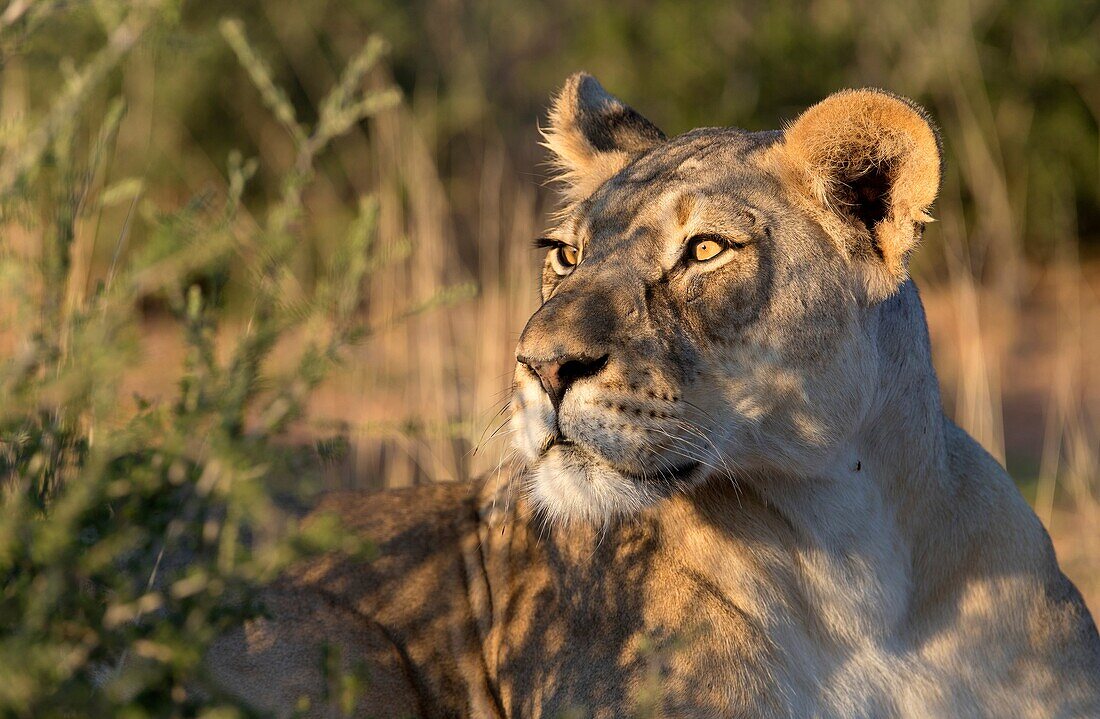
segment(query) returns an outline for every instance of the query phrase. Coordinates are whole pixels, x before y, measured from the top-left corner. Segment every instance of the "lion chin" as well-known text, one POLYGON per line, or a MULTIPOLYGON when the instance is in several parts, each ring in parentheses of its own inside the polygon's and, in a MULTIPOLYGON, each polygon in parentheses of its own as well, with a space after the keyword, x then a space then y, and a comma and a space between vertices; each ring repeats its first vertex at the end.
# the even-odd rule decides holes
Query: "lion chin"
POLYGON ((697 478, 698 463, 650 475, 640 476, 621 471, 576 445, 568 443, 552 446, 528 473, 526 493, 536 512, 551 524, 567 526, 581 524, 598 527, 607 525, 621 518, 631 516, 654 505, 697 478))

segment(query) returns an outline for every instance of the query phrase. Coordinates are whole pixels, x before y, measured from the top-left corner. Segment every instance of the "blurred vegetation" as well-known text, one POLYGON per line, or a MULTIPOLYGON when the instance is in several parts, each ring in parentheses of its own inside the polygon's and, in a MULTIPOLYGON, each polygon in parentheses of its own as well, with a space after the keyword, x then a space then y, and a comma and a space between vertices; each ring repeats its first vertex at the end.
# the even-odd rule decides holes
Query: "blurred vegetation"
MULTIPOLYGON (((1020 3, 997 0, 873 3, 868 0, 696 2, 688 9, 673 0, 631 0, 616 3, 485 0, 458 3, 447 0, 306 0, 290 3, 249 0, 233 5, 304 122, 314 122, 323 88, 375 32, 393 44, 389 65, 395 83, 404 91, 449 196, 459 232, 460 256, 471 268, 477 257, 477 178, 489 149, 505 145, 515 175, 538 180, 542 158, 535 129, 551 94, 571 71, 587 69, 672 135, 702 125, 737 125, 751 129, 772 129, 832 91, 849 86, 879 85, 924 103, 942 127, 950 162, 942 204, 956 205, 968 231, 974 260, 994 272, 1007 263, 1010 274, 1020 256, 1043 259, 1055 253, 1053 235, 1069 231, 1090 250, 1100 245, 1100 4, 1067 0, 1020 3)), ((248 191, 248 200, 274 201, 293 153, 255 121, 257 98, 216 29, 226 7, 213 2, 182 2, 175 23, 161 27, 141 52, 142 71, 113 77, 103 99, 120 89, 146 108, 144 133, 122 149, 115 171, 138 171, 152 187, 177 188, 192 174, 172 151, 194 152, 213 161, 238 148, 248 156, 279 154, 282 162, 268 162, 248 191)), ((20 71, 26 73, 34 105, 47 101, 56 86, 57 59, 68 56, 78 63, 102 42, 98 3, 86 3, 50 19, 19 48, 20 71)), ((377 178, 334 157, 325 165, 338 192, 351 193, 377 178)), ((297 258, 303 269, 319 271, 318 256, 333 251, 320 220, 309 231, 313 241, 297 258)))
POLYGON ((942 127, 948 164, 943 191, 915 268, 928 303, 946 403, 956 420, 1013 469, 1027 466, 1037 509, 1048 524, 1066 506, 1073 576, 1094 604, 1100 596, 1100 399, 1094 329, 1100 311, 1086 261, 1100 249, 1100 3, 1057 0, 722 2, 531 0, 244 0, 240 2, 11 0, 0 11, 0 415, 0 716, 180 716, 236 710, 206 683, 198 657, 214 635, 250 615, 254 587, 294 558, 335 544, 357 552, 333 526, 299 527, 296 510, 316 487, 374 487, 463 478, 506 464, 506 431, 489 450, 471 451, 506 398, 515 340, 537 298, 537 260, 528 250, 551 202, 537 129, 550 97, 570 72, 585 69, 672 135, 705 124, 774 129, 835 89, 873 84, 919 100, 942 127))
MULTIPOLYGON (((0 174, 6 242, 0 254, 5 341, 13 348, 0 370, 0 717, 238 716, 245 712, 210 683, 200 660, 213 638, 258 612, 254 590, 293 560, 321 550, 367 550, 324 518, 300 525, 292 501, 305 497, 333 443, 321 441, 303 450, 286 444, 287 429, 301 417, 310 394, 353 344, 371 331, 358 321, 365 280, 383 258, 374 249, 377 201, 363 196, 326 273, 307 292, 287 270, 287 258, 297 245, 303 195, 315 179, 315 161, 337 135, 400 100, 394 89, 365 90, 363 82, 386 48, 373 36, 349 62, 312 124, 301 123, 237 20, 221 21, 218 31, 297 148, 293 169, 283 174, 278 198, 265 207, 260 224, 241 223, 241 199, 259 163, 228 152, 225 192, 194 197, 179 206, 143 203, 147 234, 133 252, 120 251, 126 235, 118 236, 112 264, 92 289, 73 255, 82 218, 93 217, 121 195, 137 199, 132 182, 101 184, 126 109, 123 100, 111 100, 104 114, 96 113, 95 93, 112 92, 111 77, 134 46, 174 27, 176 11, 158 4, 95 4, 101 35, 84 62, 62 64, 49 105, 5 128, 0 174), (183 346, 167 398, 121 397, 127 374, 138 368, 143 299, 158 297, 183 346), (230 260, 241 267, 249 288, 248 316, 230 344, 217 344, 226 316, 196 277, 230 260), (288 370, 271 367, 273 351, 287 341, 293 343, 288 370)), ((6 29, 6 53, 34 43, 54 20, 39 4, 6 29)), ((354 681, 341 681, 333 703, 345 713, 354 708, 354 681)))
POLYGON ((963 195, 969 222, 981 228, 981 214, 991 200, 980 186, 979 170, 962 164, 991 163, 1002 172, 1014 221, 1002 243, 1018 239, 1034 254, 1049 252, 1051 206, 1068 207, 1079 219, 1080 235, 1093 245, 1100 241, 1100 148, 1096 139, 1100 112, 1100 4, 1062 0, 1021 3, 992 0, 878 3, 861 0, 825 0, 733 3, 713 0, 692 3, 689 9, 674 0, 632 0, 616 3, 487 0, 469 3, 420 1, 405 3, 311 4, 315 27, 339 6, 347 21, 379 28, 395 42, 394 74, 412 98, 427 97, 434 105, 437 149, 444 168, 461 166, 494 131, 504 132, 510 147, 530 147, 531 127, 565 74, 584 67, 672 135, 703 125, 736 125, 751 129, 774 129, 832 91, 849 86, 879 86, 921 100, 943 127, 950 158, 948 186, 963 195))
MULTIPOLYGON (((505 333, 515 332, 535 294, 525 283, 530 260, 514 244, 538 233, 552 199, 537 132, 549 98, 569 73, 585 68, 672 135, 700 125, 734 124, 750 129, 777 128, 817 100, 842 87, 876 85, 919 100, 941 126, 948 160, 944 186, 914 271, 926 284, 965 288, 967 298, 989 289, 1009 316, 974 320, 1014 327, 1032 266, 1071 265, 1100 251, 1100 3, 1060 0, 1020 3, 1003 0, 906 0, 885 5, 862 0, 679 3, 668 0, 601 2, 526 0, 302 0, 291 3, 245 0, 232 6, 300 122, 315 124, 329 87, 375 33, 387 39, 393 50, 368 82, 399 86, 407 102, 392 119, 357 124, 316 159, 320 180, 308 189, 286 267, 309 292, 340 250, 341 228, 354 220, 360 195, 378 196, 381 245, 396 261, 366 300, 366 312, 375 320, 397 311, 394 298, 422 298, 451 285, 480 286, 482 306, 512 305, 493 316, 415 323, 369 358, 373 375, 355 378, 363 395, 378 398, 373 416, 348 418, 402 436, 361 464, 387 476, 396 457, 412 454, 400 480, 470 476, 467 454, 484 423, 485 397, 501 388, 479 386, 478 374, 500 377, 508 368, 474 356, 477 372, 465 371, 450 361, 474 352, 458 336, 476 323, 497 342, 483 354, 511 352, 505 333)), ((179 204, 225 185, 224 159, 231 150, 264 160, 242 196, 248 219, 278 201, 298 155, 294 138, 235 59, 218 26, 228 9, 221 3, 185 1, 139 43, 87 98, 89 113, 103 115, 114 97, 124 96, 127 110, 101 178, 113 191, 79 253, 89 283, 106 275, 116 256, 137 252, 156 235, 157 222, 134 197, 179 204), (122 248, 99 237, 127 236, 122 248)), ((88 62, 104 40, 104 3, 18 2, 10 7, 32 7, 6 29, 1 125, 48 106, 66 69, 88 62)), ((946 392, 947 405, 997 456, 1005 455, 999 413, 1000 378, 993 375, 946 392), (975 382, 993 386, 968 397, 975 382)), ((238 316, 248 311, 251 282, 242 264, 225 260, 191 277, 238 316)), ((148 297, 142 307, 152 316, 164 302, 148 297)))

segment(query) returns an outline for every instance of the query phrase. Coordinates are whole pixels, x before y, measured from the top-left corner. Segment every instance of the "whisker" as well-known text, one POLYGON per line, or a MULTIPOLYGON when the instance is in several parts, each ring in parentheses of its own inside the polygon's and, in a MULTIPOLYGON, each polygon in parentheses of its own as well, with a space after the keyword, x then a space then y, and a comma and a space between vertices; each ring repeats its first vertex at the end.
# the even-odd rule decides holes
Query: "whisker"
MULTIPOLYGON (((674 444, 668 447, 669 450, 685 458, 698 463, 718 473, 722 473, 722 470, 707 461, 707 455, 700 456, 694 453, 685 451, 674 444)), ((688 449, 695 449, 696 447, 687 443, 685 439, 676 436, 659 428, 648 428, 653 431, 658 432, 681 444, 688 449)))
MULTIPOLYGON (((474 457, 486 441, 485 436, 489 429, 511 406, 510 398, 501 404, 500 409, 496 411, 486 424, 477 443, 472 451, 474 457)), ((491 435, 488 441, 493 440, 491 435)), ((502 425, 507 423, 507 419, 502 425)))
POLYGON ((730 475, 734 474, 733 470, 726 461, 724 456, 709 436, 704 430, 688 420, 677 417, 675 421, 684 429, 699 437, 709 444, 713 450, 714 456, 723 466, 724 470, 730 475))
POLYGON ((704 418, 716 425, 720 424, 706 409, 686 399, 682 398, 678 401, 696 410, 702 414, 704 418))
POLYGON ((730 466, 713 442, 703 430, 690 421, 683 418, 677 418, 685 430, 686 429, 699 436, 709 443, 714 450, 728 475, 737 494, 739 507, 741 505, 740 498, 742 491, 739 483, 746 480, 747 473, 742 470, 730 466))

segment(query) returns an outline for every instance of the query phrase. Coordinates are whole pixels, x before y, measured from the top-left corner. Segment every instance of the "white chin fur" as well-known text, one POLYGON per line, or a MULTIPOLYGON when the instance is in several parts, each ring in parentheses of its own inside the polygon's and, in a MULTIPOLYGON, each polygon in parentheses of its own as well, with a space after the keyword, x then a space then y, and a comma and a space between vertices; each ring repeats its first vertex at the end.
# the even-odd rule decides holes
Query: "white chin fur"
POLYGON ((569 450, 553 448, 528 477, 528 491, 535 508, 552 523, 559 524, 579 523, 601 526, 620 516, 634 513, 652 504, 655 499, 636 482, 614 470, 583 458, 564 456, 569 450))

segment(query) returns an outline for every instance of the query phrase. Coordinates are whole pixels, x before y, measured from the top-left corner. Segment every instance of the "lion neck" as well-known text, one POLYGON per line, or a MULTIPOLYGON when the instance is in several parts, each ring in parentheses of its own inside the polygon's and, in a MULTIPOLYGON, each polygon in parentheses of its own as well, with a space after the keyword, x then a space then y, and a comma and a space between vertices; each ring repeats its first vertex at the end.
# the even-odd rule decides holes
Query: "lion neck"
POLYGON ((878 345, 878 375, 869 412, 854 433, 812 477, 788 477, 770 484, 761 492, 792 528, 793 550, 800 558, 802 584, 813 607, 818 605, 840 633, 885 634, 906 620, 914 589, 932 578, 916 575, 926 563, 918 561, 935 547, 938 522, 949 513, 942 503, 951 495, 943 416, 922 304, 916 286, 908 280, 897 294, 869 311, 865 320, 878 345))
POLYGON ((810 476, 759 475, 741 481, 741 494, 731 488, 705 492, 706 511, 673 513, 675 527, 666 526, 666 533, 685 536, 713 528, 715 514, 726 514, 731 528, 747 513, 771 513, 777 528, 771 535, 794 561, 783 570, 792 569, 794 586, 804 596, 804 606, 817 608, 820 621, 835 636, 851 638, 892 635, 909 617, 915 589, 935 579, 918 574, 939 563, 924 560, 942 549, 936 538, 942 518, 951 514, 945 503, 951 495, 945 435, 945 425, 921 301, 911 280, 893 297, 869 311, 867 319, 879 349, 879 374, 870 411, 850 438, 810 476), (746 503, 744 493, 754 494, 759 501, 746 503))

